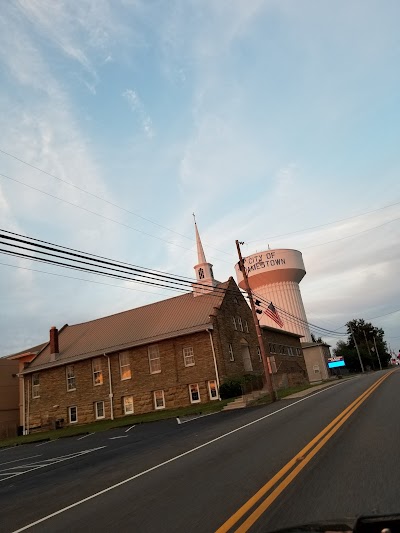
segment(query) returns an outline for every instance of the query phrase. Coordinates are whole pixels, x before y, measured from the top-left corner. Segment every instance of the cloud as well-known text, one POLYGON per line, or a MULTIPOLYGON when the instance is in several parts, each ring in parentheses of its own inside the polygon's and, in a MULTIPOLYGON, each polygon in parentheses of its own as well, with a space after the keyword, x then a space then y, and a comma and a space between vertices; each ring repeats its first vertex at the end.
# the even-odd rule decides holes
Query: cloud
POLYGON ((145 108, 137 92, 131 89, 126 89, 122 95, 127 101, 132 111, 139 116, 141 123, 142 128, 147 138, 151 139, 155 135, 152 121, 150 117, 146 112, 145 108))

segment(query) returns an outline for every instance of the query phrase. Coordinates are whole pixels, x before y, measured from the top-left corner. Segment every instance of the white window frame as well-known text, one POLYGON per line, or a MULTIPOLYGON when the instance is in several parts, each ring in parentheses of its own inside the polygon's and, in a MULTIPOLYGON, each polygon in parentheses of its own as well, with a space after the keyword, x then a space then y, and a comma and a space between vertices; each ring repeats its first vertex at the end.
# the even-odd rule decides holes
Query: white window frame
POLYGON ((234 329, 237 330, 237 326, 236 319, 233 315, 232 317, 233 325, 234 325, 234 329))
POLYGON ((157 344, 153 344, 155 345, 150 345, 148 348, 148 354, 149 366, 150 374, 156 374, 161 373, 161 362, 160 357, 159 348, 157 344))
POLYGON ((237 319, 240 331, 244 332, 242 331, 244 331, 243 326, 242 320, 240 316, 238 316, 237 319))
POLYGON ((123 397, 123 405, 124 415, 127 415, 134 414, 134 406, 133 397, 132 395, 128 395, 123 397), (127 404, 132 406, 132 410, 127 410, 127 404))
POLYGON ((104 381, 103 376, 102 361, 103 360, 99 357, 92 359, 92 364, 93 384, 94 386, 98 386, 103 385, 104 381), (96 381, 99 376, 99 382, 96 382, 96 381))
POLYGON ((302 354, 301 348, 298 348, 297 346, 296 350, 296 354, 297 356, 301 356, 302 354))
POLYGON ((68 419, 70 424, 74 424, 78 422, 78 411, 77 406, 72 406, 68 407, 68 419), (72 420, 72 412, 73 408, 75 411, 75 415, 76 419, 74 420, 72 420))
POLYGON ((119 359, 120 373, 121 381, 131 379, 131 368, 130 363, 129 354, 125 353, 121 353, 120 355, 119 353, 119 359), (124 377, 124 371, 129 371, 129 375, 128 375, 124 377))
POLYGON ((199 387, 198 383, 194 383, 188 385, 190 401, 192 404, 201 402, 199 387), (197 391, 198 399, 193 399, 193 396, 191 387, 195 387, 197 391))
POLYGON ((104 401, 96 401, 98 402, 94 402, 94 404, 95 416, 96 420, 105 418, 105 406, 104 401), (102 406, 102 415, 99 414, 99 404, 103 405, 102 406))
POLYGON ((153 392, 154 407, 156 410, 160 410, 165 408, 165 399, 164 390, 157 390, 153 392), (157 406, 157 393, 161 393, 162 401, 162 405, 157 406))
POLYGON ((217 381, 215 380, 209 380, 207 383, 209 394, 210 401, 211 400, 218 400, 219 396, 218 392, 217 381), (215 396, 212 395, 212 390, 216 391, 215 392, 215 396), (215 385, 214 386, 214 388, 211 387, 211 384, 215 385))
POLYGON ((76 389, 76 378, 74 370, 74 365, 67 365, 66 368, 66 382, 67 390, 68 392, 75 391, 76 389), (72 372, 70 375, 69 372, 72 368, 72 372))
POLYGON ((33 399, 38 398, 40 398, 40 380, 39 373, 36 373, 32 374, 32 397, 33 399))
POLYGON ((194 366, 195 364, 194 351, 192 346, 188 346, 183 348, 183 354, 185 368, 186 367, 194 366))
POLYGON ((228 360, 233 361, 235 360, 234 356, 233 347, 231 343, 229 343, 228 346, 230 358, 230 359, 228 360))
POLYGON ((244 328, 246 333, 249 333, 249 329, 247 320, 245 320, 244 323, 244 328))

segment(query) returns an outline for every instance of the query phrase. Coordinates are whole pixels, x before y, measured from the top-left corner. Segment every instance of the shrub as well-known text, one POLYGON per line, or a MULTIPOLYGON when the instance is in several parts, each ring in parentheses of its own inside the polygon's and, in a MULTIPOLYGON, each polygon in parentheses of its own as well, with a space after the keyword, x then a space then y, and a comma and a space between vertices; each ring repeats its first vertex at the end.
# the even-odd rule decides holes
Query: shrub
POLYGON ((242 393, 241 383, 239 379, 232 379, 227 381, 220 385, 220 390, 219 388, 220 396, 222 400, 236 397, 236 396, 240 396, 242 393))

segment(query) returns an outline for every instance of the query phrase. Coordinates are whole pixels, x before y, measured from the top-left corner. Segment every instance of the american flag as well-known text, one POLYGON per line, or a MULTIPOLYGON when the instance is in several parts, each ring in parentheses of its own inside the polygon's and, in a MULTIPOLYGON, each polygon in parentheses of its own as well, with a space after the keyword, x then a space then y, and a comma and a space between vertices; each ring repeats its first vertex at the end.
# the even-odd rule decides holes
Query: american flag
POLYGON ((282 328, 283 326, 283 322, 280 317, 277 311, 272 302, 268 305, 268 306, 264 313, 268 316, 274 321, 282 328))

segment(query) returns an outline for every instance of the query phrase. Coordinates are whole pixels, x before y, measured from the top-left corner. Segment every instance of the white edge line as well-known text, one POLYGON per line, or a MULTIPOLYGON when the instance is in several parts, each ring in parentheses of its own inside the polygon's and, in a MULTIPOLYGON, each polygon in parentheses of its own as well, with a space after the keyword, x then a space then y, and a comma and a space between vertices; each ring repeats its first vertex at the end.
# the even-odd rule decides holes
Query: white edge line
POLYGON ((125 432, 128 432, 136 426, 134 425, 130 426, 127 430, 126 428, 125 432))
POLYGON ((63 456, 60 458, 55 458, 52 463, 48 463, 44 464, 43 461, 40 465, 38 462, 37 466, 21 472, 14 472, 8 477, 0 479, 0 481, 5 481, 12 478, 49 466, 72 459, 76 458, 96 450, 101 449, 107 446, 102 446, 97 448, 96 448, 79 452, 75 452, 75 454, 71 454, 67 456, 63 456))
POLYGON ((180 424, 181 424, 180 418, 178 417, 176 417, 177 423, 180 424))
POLYGON ((27 460, 33 458, 42 456, 42 454, 37 454, 37 455, 25 457, 23 458, 10 461, 2 463, 0 463, 0 466, 16 462, 21 461, 27 460))
POLYGON ((187 451, 139 473, 132 476, 85 498, 65 507, 12 532, 13 533, 18 533, 25 531, 62 513, 78 506, 97 497, 126 484, 155 470, 207 446, 237 432, 266 419, 295 405, 314 397, 319 394, 332 389, 347 382, 345 381, 319 391, 314 394, 307 396, 296 401, 262 417, 237 428, 187 451))
POLYGON ((54 440, 49 440, 36 445, 36 447, 37 447, 48 444, 52 442, 56 442, 54 441, 58 439, 52 439, 54 440))
POLYGON ((81 440, 94 434, 94 432, 93 432, 91 433, 90 433, 78 438, 77 440, 81 440))
POLYGON ((110 437, 109 440, 117 439, 122 438, 126 438, 129 436, 125 435, 122 435, 118 436, 110 437))
POLYGON ((179 422, 181 424, 182 424, 194 421, 201 418, 208 416, 214 415, 219 413, 222 411, 218 411, 216 412, 208 413, 201 415, 198 416, 194 418, 192 418, 188 420, 184 420, 179 422))

